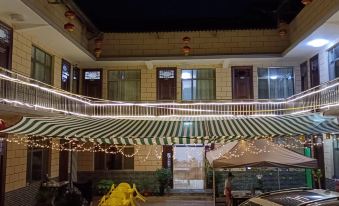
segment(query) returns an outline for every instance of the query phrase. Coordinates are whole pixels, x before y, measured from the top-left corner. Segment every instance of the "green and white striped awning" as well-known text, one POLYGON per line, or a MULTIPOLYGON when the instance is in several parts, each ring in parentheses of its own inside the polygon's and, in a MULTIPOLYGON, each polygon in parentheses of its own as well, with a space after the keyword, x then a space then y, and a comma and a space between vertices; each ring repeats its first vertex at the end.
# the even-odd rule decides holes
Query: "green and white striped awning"
POLYGON ((240 139, 247 139, 264 137, 305 135, 329 133, 339 133, 339 125, 335 117, 327 117, 317 114, 303 114, 301 115, 291 115, 267 117, 178 117, 123 118, 101 118, 70 116, 44 117, 25 117, 17 124, 3 131, 5 133, 26 135, 30 136, 51 137, 69 139, 75 138, 85 142, 91 142, 113 144, 156 144, 160 145, 173 144, 202 144, 227 142, 240 139))

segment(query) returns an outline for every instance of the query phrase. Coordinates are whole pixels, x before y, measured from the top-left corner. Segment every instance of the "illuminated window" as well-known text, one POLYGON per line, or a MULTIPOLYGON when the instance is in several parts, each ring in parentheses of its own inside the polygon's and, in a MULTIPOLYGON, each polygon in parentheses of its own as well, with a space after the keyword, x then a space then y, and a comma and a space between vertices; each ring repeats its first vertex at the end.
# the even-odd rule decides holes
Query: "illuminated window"
POLYGON ((110 100, 129 101, 139 101, 140 99, 140 79, 141 75, 139 70, 125 70, 123 71, 109 71, 108 74, 108 97, 110 100))
POLYGON ((182 82, 182 100, 214 100, 215 98, 215 70, 213 69, 194 69, 188 70, 184 69, 186 70, 182 70, 181 76, 182 82))
POLYGON ((329 74, 330 80, 331 80, 335 79, 339 77, 339 45, 336 45, 336 46, 329 50, 329 74))
POLYGON ((287 68, 258 68, 258 95, 259 99, 279 99, 286 98, 293 95, 294 93, 294 79, 293 68, 289 67, 287 68))

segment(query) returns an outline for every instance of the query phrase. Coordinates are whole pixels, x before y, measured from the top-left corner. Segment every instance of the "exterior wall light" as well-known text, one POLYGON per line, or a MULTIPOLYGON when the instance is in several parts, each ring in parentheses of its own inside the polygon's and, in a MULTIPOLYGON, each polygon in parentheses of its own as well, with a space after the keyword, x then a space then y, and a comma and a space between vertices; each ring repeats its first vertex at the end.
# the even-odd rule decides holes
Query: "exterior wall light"
POLYGON ((329 41, 325 39, 315 39, 310 41, 306 44, 309 46, 316 47, 316 48, 324 46, 329 43, 329 41))

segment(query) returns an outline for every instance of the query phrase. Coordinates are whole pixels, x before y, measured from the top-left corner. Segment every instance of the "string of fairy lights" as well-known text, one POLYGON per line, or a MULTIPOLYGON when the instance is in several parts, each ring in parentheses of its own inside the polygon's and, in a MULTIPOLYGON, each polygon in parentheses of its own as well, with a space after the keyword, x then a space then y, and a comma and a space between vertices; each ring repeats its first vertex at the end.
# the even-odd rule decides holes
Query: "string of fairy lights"
MULTIPOLYGON (((266 101, 262 102, 258 101, 248 102, 206 102, 184 103, 138 103, 116 102, 93 102, 83 97, 60 91, 54 88, 52 89, 11 77, 4 74, 0 74, 0 79, 7 81, 16 83, 39 89, 44 92, 47 92, 85 105, 91 107, 98 107, 98 115, 94 114, 90 115, 58 108, 54 108, 50 106, 45 106, 37 104, 33 105, 23 102, 4 98, 0 98, 0 102, 4 102, 29 107, 58 112, 80 116, 107 118, 127 117, 125 116, 109 115, 100 114, 101 109, 105 106, 124 107, 136 106, 142 108, 151 108, 154 110, 161 109, 168 110, 170 115, 172 110, 192 112, 195 117, 196 113, 200 113, 204 116, 206 115, 202 113, 217 115, 226 115, 225 111, 220 111, 213 109, 206 110, 201 107, 193 108, 195 106, 201 106, 210 105, 211 108, 220 106, 239 105, 244 108, 234 111, 232 109, 232 116, 247 114, 251 116, 275 116, 274 112, 278 113, 284 111, 292 112, 289 114, 297 114, 310 111, 316 108, 327 108, 337 106, 339 105, 337 102, 327 103, 312 103, 312 105, 306 105, 302 103, 302 106, 289 106, 286 108, 275 107, 274 105, 280 105, 289 104, 301 99, 324 91, 331 88, 339 86, 339 82, 335 82, 323 87, 320 87, 315 90, 311 90, 306 93, 302 93, 299 95, 293 96, 285 100, 279 101, 266 101), (272 105, 274 109, 263 109, 252 111, 254 105, 272 105), (181 106, 187 106, 187 108, 181 108, 181 106)), ((140 114, 136 115, 132 115, 128 114, 128 117, 140 117, 140 114)), ((131 108, 131 114, 136 110, 131 108)), ((147 117, 152 116, 148 114, 147 117)))
MULTIPOLYGON (((76 139, 71 139, 61 143, 61 138, 41 137, 37 137, 22 135, 14 135, 9 138, 1 138, 0 140, 18 144, 30 148, 35 148, 50 149, 59 151, 80 152, 90 152, 94 153, 98 152, 116 155, 118 154, 128 158, 136 157, 138 161, 144 162, 150 159, 162 159, 163 149, 162 145, 157 145, 155 139, 152 145, 137 145, 139 144, 129 145, 103 144, 87 142, 83 142, 76 139), (132 153, 126 152, 125 148, 130 148, 133 147, 134 149, 132 153)), ((271 137, 263 138, 267 144, 259 147, 255 145, 255 140, 240 140, 239 143, 246 147, 241 150, 237 147, 227 153, 227 157, 224 153, 217 154, 218 158, 230 159, 233 158, 239 158, 247 154, 257 155, 263 153, 270 153, 275 151, 280 148, 295 149, 303 149, 304 147, 317 146, 324 144, 324 140, 313 142, 312 138, 308 138, 304 136, 300 136, 294 137, 275 138, 271 137)), ((193 144, 191 145, 184 145, 186 148, 186 156, 195 157, 203 155, 205 150, 198 151, 194 148, 204 146, 201 144, 193 144)), ((172 146, 173 154, 174 160, 176 156, 176 150, 172 146)), ((339 136, 338 136, 332 140, 335 141, 339 141, 339 136)), ((328 135, 325 139, 329 139, 328 135)))

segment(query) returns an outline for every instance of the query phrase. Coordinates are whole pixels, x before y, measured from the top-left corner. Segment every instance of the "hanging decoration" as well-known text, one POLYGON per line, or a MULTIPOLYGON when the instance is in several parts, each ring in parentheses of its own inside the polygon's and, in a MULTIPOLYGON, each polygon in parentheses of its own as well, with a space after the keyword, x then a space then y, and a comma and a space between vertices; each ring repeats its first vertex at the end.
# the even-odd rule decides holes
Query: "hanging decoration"
POLYGON ((306 5, 310 5, 308 4, 312 3, 313 0, 301 0, 302 4, 306 5))
POLYGON ((282 21, 281 21, 278 26, 278 32, 280 37, 283 38, 287 37, 288 33, 288 24, 286 22, 282 21))
POLYGON ((6 128, 6 124, 4 120, 2 119, 0 119, 0 131, 5 129, 6 128))
POLYGON ((64 15, 65 15, 65 16, 68 20, 69 21, 65 24, 64 25, 64 29, 70 32, 73 32, 75 30, 75 26, 72 22, 72 20, 74 20, 76 16, 75 12, 71 10, 67 10, 69 11, 66 11, 64 15))
POLYGON ((94 53, 96 58, 99 58, 101 55, 102 51, 101 46, 102 48, 103 38, 101 37, 99 37, 95 39, 94 44, 95 42, 95 46, 94 53))
POLYGON ((182 49, 183 52, 185 56, 188 56, 189 55, 191 51, 191 47, 188 46, 189 42, 190 42, 191 38, 187 36, 185 36, 185 38, 184 36, 182 40, 184 44, 184 45, 182 49))

